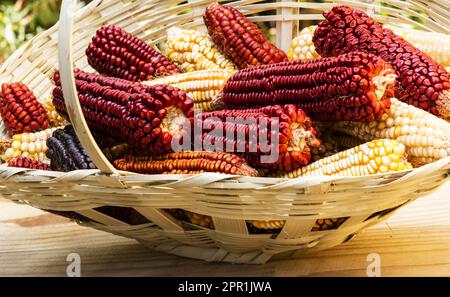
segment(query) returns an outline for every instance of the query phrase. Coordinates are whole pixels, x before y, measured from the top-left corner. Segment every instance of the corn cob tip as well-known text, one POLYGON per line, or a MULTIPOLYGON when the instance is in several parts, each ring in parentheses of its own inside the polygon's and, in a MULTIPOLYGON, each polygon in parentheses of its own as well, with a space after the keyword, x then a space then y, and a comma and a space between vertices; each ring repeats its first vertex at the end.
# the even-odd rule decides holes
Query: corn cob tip
POLYGON ((389 68, 385 70, 380 72, 381 73, 374 77, 373 78, 372 80, 375 86, 375 95, 378 100, 380 100, 385 96, 386 92, 386 90, 389 90, 395 84, 397 77, 394 70, 391 68, 389 68))

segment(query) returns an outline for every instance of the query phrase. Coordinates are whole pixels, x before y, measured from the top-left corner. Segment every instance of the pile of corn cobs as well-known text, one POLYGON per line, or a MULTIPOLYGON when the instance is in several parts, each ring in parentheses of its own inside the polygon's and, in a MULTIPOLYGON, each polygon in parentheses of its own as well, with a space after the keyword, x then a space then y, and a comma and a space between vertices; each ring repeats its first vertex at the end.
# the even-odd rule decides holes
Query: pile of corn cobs
MULTIPOLYGON (((212 4, 206 10, 203 18, 209 34, 175 27, 168 30, 165 54, 117 26, 109 25, 98 29, 86 50, 87 61, 98 73, 89 73, 77 68, 74 74, 80 103, 87 123, 105 154, 117 169, 144 174, 193 174, 208 172, 253 176, 298 177, 316 175, 358 176, 404 170, 430 163, 450 155, 450 79, 445 67, 450 60, 448 52, 432 50, 403 30, 400 36, 411 39, 411 44, 361 11, 340 5, 324 13, 325 19, 315 27, 306 28, 292 41, 292 48, 288 55, 267 40, 258 27, 237 10, 226 5, 212 4)), ((53 78, 55 85, 52 99, 38 99, 23 83, 3 83, 0 95, 0 114, 11 139, 0 139, 0 153, 9 166, 41 170, 71 171, 96 168, 78 140, 67 113, 59 75, 57 71, 53 78)), ((272 225, 254 221, 255 228, 270 229, 272 225)))

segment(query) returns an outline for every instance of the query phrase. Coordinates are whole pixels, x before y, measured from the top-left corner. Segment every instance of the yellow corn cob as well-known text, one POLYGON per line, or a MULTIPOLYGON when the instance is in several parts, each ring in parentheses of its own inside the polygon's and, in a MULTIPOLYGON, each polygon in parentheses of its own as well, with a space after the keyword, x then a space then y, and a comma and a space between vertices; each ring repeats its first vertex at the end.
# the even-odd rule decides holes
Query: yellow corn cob
POLYGON ((194 100, 194 108, 198 110, 209 111, 212 109, 211 104, 212 100, 223 88, 229 77, 235 73, 235 70, 229 70, 218 69, 214 70, 204 70, 185 73, 165 77, 149 81, 142 82, 147 85, 166 84, 171 85, 187 92, 188 96, 194 100))
POLYGON ((406 161, 405 146, 396 140, 384 139, 378 139, 339 153, 315 162, 291 172, 279 175, 284 178, 296 178, 302 176, 333 175, 344 176, 362 176, 366 175, 411 169, 413 166, 406 161))
POLYGON ((290 60, 310 60, 321 57, 316 51, 312 39, 315 30, 317 26, 310 26, 306 27, 300 31, 299 35, 292 40, 291 47, 290 51, 288 52, 288 56, 290 60))
POLYGON ((260 229, 264 229, 268 230, 273 229, 279 229, 284 227, 285 223, 285 221, 283 220, 275 220, 263 221, 254 220, 250 221, 247 221, 256 228, 260 229))
POLYGON ((450 35, 434 32, 430 32, 421 30, 417 30, 404 28, 388 25, 384 25, 384 27, 391 29, 395 34, 401 37, 418 48, 423 52, 427 54, 440 64, 445 67, 450 66, 450 35))
POLYGON ((391 98, 391 108, 387 110, 380 120, 366 123, 354 122, 340 122, 334 123, 330 126, 333 130, 345 133, 365 141, 381 138, 395 139, 405 145, 409 160, 413 165, 418 166, 433 162, 445 157, 450 156, 450 123, 435 116, 423 110, 402 102, 394 98, 391 98))
MULTIPOLYGON (((339 218, 333 218, 321 219, 317 219, 311 231, 319 231, 336 229, 343 223, 347 220, 347 217, 343 217, 339 218)), ((269 221, 250 221, 248 222, 258 229, 268 230, 279 229, 283 228, 285 224, 285 220, 271 220, 269 221)))
POLYGON ((43 106, 47 113, 50 122, 52 127, 56 127, 65 126, 68 122, 56 111, 51 98, 48 98, 44 100, 40 100, 40 102, 43 106))
POLYGON ((227 69, 229 70, 236 69, 235 65, 222 54, 216 47, 208 35, 204 33, 193 30, 182 29, 178 27, 173 27, 168 30, 166 49, 166 55, 179 67, 182 72, 189 72, 197 70, 216 69, 227 69))
MULTIPOLYGON (((440 33, 409 29, 401 28, 394 26, 387 25, 383 26, 391 29, 396 34, 400 36, 435 60, 444 67, 450 66, 450 35, 440 33)), ((303 29, 299 34, 299 35, 292 40, 291 48, 288 55, 290 59, 294 59, 309 60, 320 57, 316 51, 312 39, 316 26, 311 26, 303 29)))
POLYGON ((6 150, 2 156, 3 161, 8 161, 16 157, 24 157, 29 158, 34 160, 45 161, 47 160, 45 154, 47 150, 46 140, 47 140, 57 128, 50 128, 38 132, 30 133, 25 133, 17 134, 12 137, 10 147, 6 150))

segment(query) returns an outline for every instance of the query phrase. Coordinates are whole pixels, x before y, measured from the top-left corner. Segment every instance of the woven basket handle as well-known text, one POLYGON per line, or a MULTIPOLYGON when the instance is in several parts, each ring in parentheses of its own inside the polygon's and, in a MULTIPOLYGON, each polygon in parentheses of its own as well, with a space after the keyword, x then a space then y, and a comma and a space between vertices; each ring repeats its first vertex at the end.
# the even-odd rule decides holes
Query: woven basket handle
POLYGON ((72 46, 73 24, 73 6, 77 0, 63 0, 60 13, 58 43, 59 71, 60 69, 61 84, 64 96, 64 100, 70 120, 79 139, 82 145, 98 169, 107 174, 118 173, 117 171, 107 159, 98 146, 89 129, 83 114, 78 98, 73 71, 72 46))

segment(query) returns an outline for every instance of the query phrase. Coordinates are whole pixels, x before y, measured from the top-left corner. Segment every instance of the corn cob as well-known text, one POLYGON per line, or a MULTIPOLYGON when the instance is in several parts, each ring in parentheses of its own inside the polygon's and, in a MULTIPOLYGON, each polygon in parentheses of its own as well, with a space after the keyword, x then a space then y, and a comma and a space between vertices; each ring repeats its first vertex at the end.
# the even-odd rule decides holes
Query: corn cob
POLYGON ((31 133, 23 133, 14 135, 10 141, 10 145, 4 152, 1 158, 5 161, 8 161, 12 159, 18 157, 22 157, 42 161, 47 161, 45 154, 47 150, 46 142, 56 128, 49 128, 42 131, 31 133))
POLYGON ((49 166, 41 161, 35 160, 30 159, 25 157, 17 157, 8 161, 8 167, 15 167, 32 169, 41 170, 49 170, 49 166))
MULTIPOLYGON (((167 85, 145 86, 138 83, 133 83, 125 80, 87 73, 77 70, 75 76, 79 99, 86 119, 91 130, 100 134, 114 138, 153 153, 162 153, 172 150, 171 142, 173 136, 178 137, 184 124, 188 125, 187 120, 194 115, 193 107, 193 100, 187 97, 184 91, 167 85)), ((53 91, 54 98, 53 102, 57 111, 68 120, 58 74, 54 78, 57 87, 53 91)))
MULTIPOLYGON (((401 37, 429 56, 441 65, 445 67, 450 67, 450 55, 447 54, 450 52, 450 35, 440 33, 409 29, 388 25, 383 25, 383 27, 392 30, 397 35, 401 37)), ((300 31, 299 35, 292 40, 291 48, 288 55, 290 59, 310 60, 321 57, 316 50, 312 40, 316 26, 309 26, 300 31)))
POLYGON ((319 138, 321 143, 319 147, 313 147, 311 150, 311 161, 316 161, 332 155, 340 151, 339 150, 337 143, 334 141, 324 141, 323 138, 319 138))
POLYGON ((148 80, 155 77, 180 73, 180 70, 168 58, 139 38, 114 25, 109 25, 99 29, 86 50, 86 55, 88 59, 88 63, 101 74, 126 79, 132 81, 137 81, 148 80))
POLYGON ((188 96, 194 100, 194 109, 198 110, 209 111, 213 109, 212 105, 212 99, 216 97, 223 88, 227 80, 236 71, 228 70, 216 69, 218 70, 203 70, 169 76, 155 80, 142 82, 142 84, 149 85, 167 84, 182 90, 186 92, 188 96))
POLYGON ((181 209, 165 209, 165 211, 172 215, 175 218, 181 221, 188 222, 192 224, 200 226, 205 228, 214 229, 214 225, 211 217, 209 216, 203 215, 185 210, 181 209))
POLYGON ((47 143, 48 151, 47 149, 46 156, 51 160, 50 165, 53 170, 67 172, 79 169, 95 169, 95 166, 81 145, 72 126, 68 125, 63 129, 58 129, 53 132, 52 137, 48 138, 47 143))
POLYGON ((349 217, 339 217, 341 218, 336 218, 320 219, 316 220, 315 224, 311 230, 312 232, 318 231, 331 230, 339 228, 339 226, 343 224, 348 218, 349 217))
POLYGON ((286 61, 288 60, 286 54, 268 41, 263 35, 259 28, 236 9, 227 5, 211 4, 206 10, 203 18, 209 34, 217 47, 223 52, 241 69, 253 66, 271 64, 286 61))
POLYGON ((102 151, 109 161, 113 162, 113 161, 124 157, 130 150, 130 146, 126 143, 122 143, 122 144, 111 146, 113 147, 107 147, 102 149, 102 151))
POLYGON ((406 161, 405 146, 397 141, 388 139, 379 139, 361 145, 315 162, 291 172, 278 175, 284 178, 296 178, 302 176, 332 175, 345 176, 361 176, 379 173, 383 173, 411 169, 412 165, 406 161))
POLYGON ((311 151, 312 155, 311 161, 316 161, 333 155, 344 150, 358 146, 365 142, 358 138, 342 133, 337 132, 327 127, 332 132, 320 133, 319 138, 321 145, 318 147, 313 147, 311 151))
MULTIPOLYGON (((331 230, 336 229, 346 221, 349 217, 343 217, 339 218, 317 219, 311 231, 316 231, 331 230)), ((282 229, 285 224, 285 220, 272 220, 268 221, 248 221, 254 228, 262 230, 269 230, 282 229)))
POLYGON ((377 55, 392 65, 398 74, 398 85, 396 94, 400 100, 430 112, 445 119, 450 119, 450 83, 449 76, 445 69, 412 45, 400 37, 396 36, 391 30, 384 28, 363 12, 346 6, 336 6, 330 11, 324 13, 326 20, 319 24, 313 39, 317 51, 322 57, 334 56, 353 51, 364 51, 377 55))
POLYGON ((412 44, 420 50, 428 55, 441 65, 445 67, 450 66, 450 35, 434 32, 430 32, 419 30, 409 29, 388 25, 384 25, 384 27, 390 29, 397 35, 401 37, 407 41, 412 44))
POLYGON ((50 126, 45 110, 41 104, 38 101, 31 90, 25 85, 21 83, 15 83, 9 84, 3 83, 0 95, 0 113, 5 126, 10 136, 20 133, 29 132, 33 132, 46 129, 50 126))
POLYGON ((208 35, 204 33, 193 30, 182 29, 178 27, 172 27, 167 32, 166 53, 169 59, 177 65, 182 72, 189 72, 201 70, 217 70, 221 69, 230 71, 236 69, 234 64, 220 53, 208 35))
POLYGON ((47 98, 49 99, 42 100, 41 103, 44 108, 46 111, 50 124, 51 127, 59 127, 67 125, 67 121, 57 112, 52 102, 52 98, 47 98))
POLYGON ((216 172, 228 174, 233 174, 251 176, 257 176, 256 170, 247 165, 247 162, 241 157, 228 153, 201 151, 187 151, 185 152, 178 152, 155 156, 137 155, 126 155, 124 159, 119 159, 114 162, 115 167, 120 170, 128 171, 145 174, 195 174, 203 172, 216 172))
POLYGON ((194 130, 201 131, 208 131, 195 136, 196 143, 211 144, 217 149, 236 153, 240 152, 245 153, 250 165, 257 168, 266 168, 272 171, 279 171, 292 170, 308 163, 311 157, 311 147, 321 145, 315 136, 317 132, 310 119, 302 110, 293 105, 279 106, 275 105, 261 108, 238 110, 229 109, 202 113, 202 121, 194 120, 194 130), (263 160, 261 156, 271 156, 270 161, 263 160), (214 127, 213 133, 207 130, 214 127))
POLYGON ((422 110, 393 98, 391 98, 391 108, 377 121, 368 123, 340 122, 330 125, 331 129, 348 134, 364 141, 369 141, 380 138, 394 139, 405 145, 409 161, 417 166, 433 162, 445 157, 450 156, 450 123, 439 118, 422 110))
POLYGON ((288 56, 290 60, 312 60, 321 57, 316 51, 314 45, 312 41, 313 36, 316 26, 310 26, 304 28, 300 31, 299 35, 292 40, 291 47, 290 51, 288 52, 288 56))
POLYGON ((380 58, 369 54, 357 52, 339 56, 339 57, 317 59, 310 61, 293 61, 244 69, 239 71, 228 80, 221 95, 213 102, 218 105, 239 106, 296 103, 315 120, 349 120, 370 121, 380 117, 389 106, 389 99, 393 94, 392 86, 395 81, 394 70, 380 58))
POLYGON ((285 223, 285 221, 283 220, 270 220, 266 221, 260 220, 252 220, 250 221, 246 221, 255 228, 258 229, 269 230, 280 229, 284 227, 285 223))

